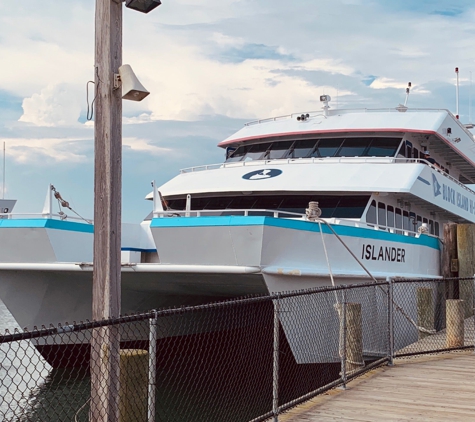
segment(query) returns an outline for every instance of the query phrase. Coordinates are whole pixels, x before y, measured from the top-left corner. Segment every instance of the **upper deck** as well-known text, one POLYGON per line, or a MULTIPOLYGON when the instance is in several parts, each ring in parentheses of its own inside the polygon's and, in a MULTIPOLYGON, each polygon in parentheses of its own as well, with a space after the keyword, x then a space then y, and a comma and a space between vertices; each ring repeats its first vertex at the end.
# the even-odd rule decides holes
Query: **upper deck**
POLYGON ((388 132, 407 133, 436 134, 440 139, 453 143, 458 143, 464 140, 469 140, 474 143, 473 135, 450 111, 443 109, 411 109, 389 108, 387 109, 341 109, 306 112, 252 121, 245 124, 244 127, 218 144, 221 147, 256 140, 265 139, 269 137, 286 137, 291 136, 330 133, 388 132), (298 119, 303 115, 306 119, 298 119))
MULTIPOLYGON (((410 140, 421 151, 429 149, 432 156, 437 155, 443 167, 453 168, 457 174, 464 175, 460 180, 464 183, 475 183, 475 142, 473 134, 448 110, 440 109, 410 109, 402 107, 383 109, 358 109, 352 110, 338 109, 334 110, 324 107, 322 111, 293 114, 249 122, 241 129, 217 145, 223 147, 243 148, 248 145, 270 142, 352 137, 397 137, 410 140)), ((378 155, 369 153, 368 156, 378 155)))

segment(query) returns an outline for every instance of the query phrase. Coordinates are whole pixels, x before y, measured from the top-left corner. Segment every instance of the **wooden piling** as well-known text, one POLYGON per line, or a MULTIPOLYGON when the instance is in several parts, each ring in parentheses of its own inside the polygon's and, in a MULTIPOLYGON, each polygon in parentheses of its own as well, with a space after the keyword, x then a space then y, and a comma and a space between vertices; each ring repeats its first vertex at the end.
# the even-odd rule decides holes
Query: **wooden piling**
POLYGON ((364 366, 363 353, 362 317, 361 303, 346 303, 344 307, 342 303, 337 306, 340 319, 340 353, 343 353, 342 358, 345 358, 345 369, 346 375, 350 374, 364 366), (343 309, 346 309, 346 323, 343 323, 343 318, 345 318, 343 314, 343 309), (347 345, 346 346, 343 351, 343 344, 347 345))
MULTIPOLYGON (((459 276, 458 266, 457 225, 456 223, 447 223, 443 225, 444 239, 444 245, 441 260, 441 273, 444 278, 453 278, 459 276)), ((445 297, 449 299, 459 299, 459 290, 458 281, 452 281, 447 282, 446 287, 445 297)))
POLYGON ((363 353, 362 317, 362 309, 360 303, 347 303, 346 308, 347 333, 346 350, 347 363, 346 367, 349 374, 359 369, 364 366, 363 353))
MULTIPOLYGON (((417 306, 418 326, 427 330, 434 330, 434 317, 433 296, 433 292, 432 288, 423 287, 419 287, 416 294, 417 296, 417 306)), ((419 330, 418 335, 419 340, 420 340, 430 335, 429 333, 419 330)))
POLYGON ((464 311, 465 313, 464 305, 464 301, 459 299, 460 300, 447 300, 446 305, 446 318, 447 322, 446 337, 446 348, 455 348, 464 346, 464 311))
MULTIPOLYGON (((459 277, 463 278, 468 277, 472 278, 475 273, 475 224, 459 224, 457 227, 457 239, 458 257, 459 277)), ((473 298, 474 294, 474 285, 473 280, 467 280, 463 281, 459 281, 459 291, 460 289, 459 299, 464 300, 464 315, 466 319, 473 315, 473 310, 474 302, 473 298)))
POLYGON ((119 422, 143 422, 147 420, 148 369, 148 352, 144 350, 126 349, 120 350, 120 381, 119 404, 119 422))

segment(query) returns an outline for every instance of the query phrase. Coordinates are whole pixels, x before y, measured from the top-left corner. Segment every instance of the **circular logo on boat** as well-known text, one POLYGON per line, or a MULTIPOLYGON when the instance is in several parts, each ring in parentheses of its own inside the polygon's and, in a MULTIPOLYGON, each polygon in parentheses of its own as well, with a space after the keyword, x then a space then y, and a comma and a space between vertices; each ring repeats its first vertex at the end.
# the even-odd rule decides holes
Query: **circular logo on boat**
POLYGON ((246 174, 242 176, 243 179, 250 180, 259 180, 271 178, 278 176, 282 174, 282 170, 278 169, 260 169, 262 170, 257 170, 246 174))

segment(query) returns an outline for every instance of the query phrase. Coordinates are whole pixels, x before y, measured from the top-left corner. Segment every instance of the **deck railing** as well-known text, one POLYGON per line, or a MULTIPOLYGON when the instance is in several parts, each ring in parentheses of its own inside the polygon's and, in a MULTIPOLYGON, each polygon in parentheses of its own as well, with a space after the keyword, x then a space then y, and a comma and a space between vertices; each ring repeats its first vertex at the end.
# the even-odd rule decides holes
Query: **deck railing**
POLYGON ((73 221, 82 223, 87 224, 93 224, 93 220, 85 219, 81 217, 67 215, 55 213, 22 213, 11 212, 7 213, 0 213, 0 221, 6 219, 10 220, 15 219, 50 219, 66 221, 73 221))
MULTIPOLYGON (((323 110, 318 110, 316 111, 308 111, 284 115, 268 118, 260 119, 252 121, 245 123, 245 126, 249 126, 264 123, 281 120, 293 119, 299 116, 309 114, 309 118, 320 116, 324 116, 323 110)), ((396 108, 356 108, 354 109, 338 109, 328 110, 328 115, 335 114, 345 114, 358 112, 363 113, 369 113, 386 112, 397 113, 402 112, 396 108)), ((446 112, 451 114, 449 110, 445 109, 412 108, 407 108, 404 112, 414 113, 415 112, 446 112)))
MULTIPOLYGON (((157 211, 153 212, 153 218, 191 217, 222 216, 267 216, 275 218, 284 218, 302 221, 309 221, 305 214, 298 213, 279 210, 267 209, 219 209, 217 210, 177 210, 157 211)), ((331 225, 356 227, 388 232, 414 237, 420 237, 421 233, 418 231, 381 225, 365 222, 358 219, 349 219, 333 217, 331 218, 322 218, 322 220, 331 225)), ((427 236, 438 238, 436 235, 429 233, 423 233, 427 236)))

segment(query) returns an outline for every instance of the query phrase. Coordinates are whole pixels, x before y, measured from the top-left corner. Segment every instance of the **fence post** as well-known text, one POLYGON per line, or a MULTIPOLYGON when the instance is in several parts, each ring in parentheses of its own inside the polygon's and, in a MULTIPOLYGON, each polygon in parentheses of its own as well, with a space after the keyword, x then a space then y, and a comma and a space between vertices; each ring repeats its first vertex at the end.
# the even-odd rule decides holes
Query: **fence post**
POLYGON ((274 347, 273 354, 273 410, 274 422, 278 422, 279 408, 279 322, 280 300, 280 296, 279 293, 274 301, 274 338, 273 343, 274 347))
POLYGON ((458 348, 464 346, 464 313, 465 315, 464 301, 460 299, 450 299, 446 301, 446 319, 447 323, 446 332, 446 348, 458 348))
MULTIPOLYGON (((418 323, 419 327, 423 328, 427 330, 434 330, 434 321, 433 298, 433 292, 432 288, 422 287, 418 287, 416 295, 417 295, 417 309, 418 323)), ((430 335, 429 333, 418 330, 418 336, 419 340, 420 340, 430 335)))
POLYGON ((153 311, 153 318, 150 318, 149 323, 150 330, 149 335, 149 366, 148 389, 148 404, 147 402, 148 410, 148 422, 155 422, 156 410, 156 374, 157 352, 157 327, 158 329, 157 320, 157 315, 156 311, 153 311))
POLYGON ((341 371, 343 384, 343 388, 346 389, 347 378, 346 374, 347 370, 346 366, 347 356, 347 293, 345 288, 342 292, 342 298, 341 315, 340 315, 342 327, 342 333, 340 337, 342 337, 340 347, 342 349, 341 353, 341 371))
POLYGON ((389 360, 388 361, 388 365, 392 366, 394 363, 394 300, 393 281, 391 277, 387 277, 386 280, 388 283, 388 356, 389 360))

